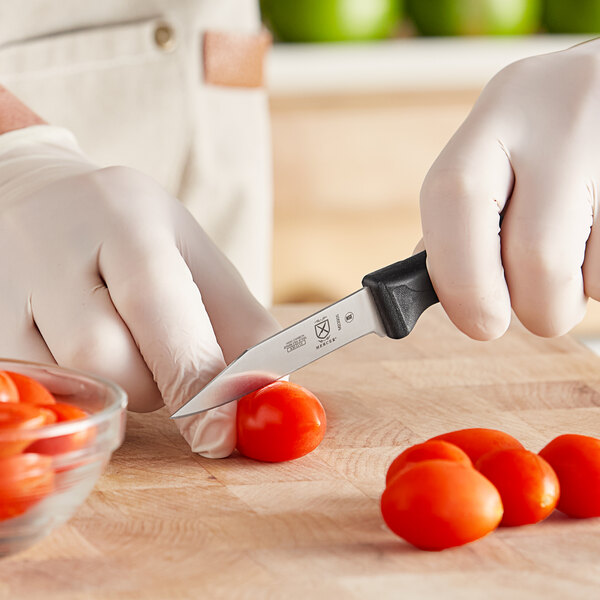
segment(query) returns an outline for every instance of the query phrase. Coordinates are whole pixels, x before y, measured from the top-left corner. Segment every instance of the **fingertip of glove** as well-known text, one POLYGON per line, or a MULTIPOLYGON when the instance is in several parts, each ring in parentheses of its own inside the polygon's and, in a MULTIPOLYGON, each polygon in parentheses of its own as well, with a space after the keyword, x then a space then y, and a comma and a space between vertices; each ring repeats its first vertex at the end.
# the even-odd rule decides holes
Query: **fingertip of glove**
POLYGON ((224 458, 230 455, 236 447, 236 414, 237 406, 235 402, 230 403, 207 412, 176 420, 176 425, 193 452, 207 458, 224 458))

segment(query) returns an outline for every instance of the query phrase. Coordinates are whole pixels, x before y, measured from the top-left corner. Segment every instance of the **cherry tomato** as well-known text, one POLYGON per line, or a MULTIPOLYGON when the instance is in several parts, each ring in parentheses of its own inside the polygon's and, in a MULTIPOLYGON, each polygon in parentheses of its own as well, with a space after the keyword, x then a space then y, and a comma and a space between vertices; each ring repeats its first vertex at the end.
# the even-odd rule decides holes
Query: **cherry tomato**
POLYGON ((583 435, 571 434, 566 434, 557 437, 547 444, 540 452, 540 456, 548 462, 557 474, 560 483, 561 493, 557 509, 570 516, 581 518, 600 516, 600 439, 583 435))
MULTIPOLYGON (((88 428, 71 434, 41 439, 34 442, 27 448, 28 452, 32 452, 49 455, 56 455, 74 451, 86 446, 93 438, 95 434, 93 428, 88 428)), ((55 404, 43 406, 43 409, 53 414, 57 422, 61 422, 84 418, 88 416, 86 412, 79 408, 69 404, 56 402, 55 404)))
POLYGON ((31 507, 53 491, 54 483, 54 475, 51 458, 35 454, 25 453, 0 458, 0 521, 12 518, 24 513, 31 507))
POLYGON ((54 404, 56 401, 50 392, 40 383, 34 379, 20 373, 8 371, 7 373, 17 388, 20 402, 24 402, 29 404, 44 405, 54 404))
POLYGON ((11 432, 16 432, 36 429, 50 423, 49 417, 41 407, 27 404, 7 402, 8 403, 0 403, 0 438, 4 437, 4 439, 0 439, 0 457, 7 456, 18 453, 25 449, 31 442, 31 436, 26 439, 19 439, 18 435, 11 434, 11 432))
POLYGON ((559 498, 560 490, 558 478, 550 465, 538 455, 525 449, 511 448, 488 453, 481 457, 474 466, 495 485, 500 494, 504 508, 504 514, 501 525, 510 526, 516 526, 536 523, 546 518, 555 508, 559 498))
POLYGON ((431 440, 443 440, 454 444, 463 450, 469 457, 474 465, 479 458, 488 452, 502 449, 513 448, 523 448, 522 444, 512 436, 499 430, 483 428, 470 428, 450 432, 436 436, 431 440))
POLYGON ((250 458, 267 462, 279 462, 295 459, 305 455, 315 449, 322 441, 326 428, 326 418, 324 410, 320 402, 312 393, 298 385, 283 381, 277 381, 240 399, 237 408, 237 448, 240 453, 250 458))
POLYGON ((19 401, 19 393, 17 388, 14 382, 10 376, 4 371, 0 371, 0 402, 9 402, 13 403, 19 401))
POLYGON ((389 485, 392 479, 401 471, 412 464, 425 460, 438 459, 454 461, 472 467, 471 461, 465 452, 453 444, 440 440, 432 440, 426 442, 414 445, 405 450, 395 458, 388 469, 386 476, 386 485, 389 485))
POLYGON ((435 459, 419 462, 407 467, 394 478, 381 497, 381 513, 388 527, 399 536, 419 548, 427 550, 439 550, 465 544, 485 536, 496 528, 502 519, 503 509, 500 495, 492 483, 472 467, 454 461, 435 459))

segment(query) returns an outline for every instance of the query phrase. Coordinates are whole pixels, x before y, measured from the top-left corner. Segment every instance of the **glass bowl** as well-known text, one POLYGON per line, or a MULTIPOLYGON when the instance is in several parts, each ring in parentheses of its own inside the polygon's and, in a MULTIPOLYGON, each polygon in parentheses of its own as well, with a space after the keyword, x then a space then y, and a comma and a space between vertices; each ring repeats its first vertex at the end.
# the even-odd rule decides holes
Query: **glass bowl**
POLYGON ((89 374, 59 367, 14 360, 0 359, 0 370, 20 373, 38 381, 53 394, 57 402, 73 405, 85 411, 89 416, 75 420, 59 422, 34 429, 0 429, 0 557, 16 553, 32 545, 69 519, 90 493, 113 453, 121 444, 124 438, 127 400, 125 392, 112 382, 89 374))

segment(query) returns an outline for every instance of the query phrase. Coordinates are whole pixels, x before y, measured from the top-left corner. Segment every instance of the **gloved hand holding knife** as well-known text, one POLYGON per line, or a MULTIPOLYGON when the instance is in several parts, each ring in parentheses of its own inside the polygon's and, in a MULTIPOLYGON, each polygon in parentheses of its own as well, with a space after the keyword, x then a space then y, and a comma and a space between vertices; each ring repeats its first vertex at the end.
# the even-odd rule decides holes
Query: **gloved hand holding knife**
POLYGON ((488 84, 469 116, 430 169, 422 188, 421 205, 424 237, 415 256, 369 275, 362 281, 365 288, 267 340, 243 355, 175 415, 193 414, 232 400, 266 382, 298 368, 370 332, 400 338, 408 334, 423 311, 439 299, 455 325, 474 339, 487 340, 502 336, 511 321, 511 306, 525 326, 538 335, 553 336, 566 333, 583 318, 588 296, 600 300, 600 234, 593 228, 597 212, 600 156, 600 39, 564 51, 526 59, 504 69, 488 84))

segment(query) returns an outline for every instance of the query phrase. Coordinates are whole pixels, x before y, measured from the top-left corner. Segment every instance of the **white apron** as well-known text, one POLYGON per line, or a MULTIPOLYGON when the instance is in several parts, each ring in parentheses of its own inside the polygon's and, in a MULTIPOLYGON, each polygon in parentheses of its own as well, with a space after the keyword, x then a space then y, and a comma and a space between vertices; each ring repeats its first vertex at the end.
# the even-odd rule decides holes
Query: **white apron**
POLYGON ((97 2, 74 0, 0 0, 0 82, 47 121, 73 130, 85 152, 101 166, 119 164, 134 167, 150 175, 186 205, 207 232, 241 272, 254 294, 266 305, 271 301, 270 252, 272 222, 270 157, 266 94, 261 87, 240 87, 209 84, 205 79, 203 50, 206 31, 257 34, 261 28, 256 0, 104 0, 97 2))

